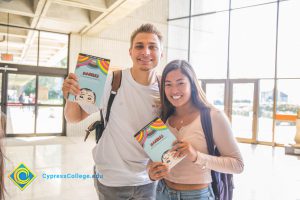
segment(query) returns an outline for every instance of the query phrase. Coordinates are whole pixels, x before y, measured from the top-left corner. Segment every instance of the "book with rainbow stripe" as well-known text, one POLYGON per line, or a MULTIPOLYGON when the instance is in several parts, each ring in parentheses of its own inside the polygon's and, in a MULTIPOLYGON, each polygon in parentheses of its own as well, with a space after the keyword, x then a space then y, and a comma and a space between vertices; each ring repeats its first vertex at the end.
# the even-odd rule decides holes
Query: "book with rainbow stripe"
POLYGON ((135 138, 144 149, 152 161, 157 162, 163 162, 168 164, 170 169, 171 168, 175 166, 175 165, 181 161, 184 157, 178 158, 173 157, 173 156, 175 152, 173 151, 169 151, 172 149, 172 145, 176 138, 160 118, 156 118, 153 120, 143 128, 134 135, 135 138))
POLYGON ((109 59, 106 59, 95 56, 79 53, 77 62, 75 70, 75 73, 79 79, 78 82, 81 89, 81 93, 76 96, 70 94, 68 98, 69 100, 77 102, 87 113, 97 112, 100 105, 100 101, 104 91, 104 88, 108 72, 110 61, 109 59))

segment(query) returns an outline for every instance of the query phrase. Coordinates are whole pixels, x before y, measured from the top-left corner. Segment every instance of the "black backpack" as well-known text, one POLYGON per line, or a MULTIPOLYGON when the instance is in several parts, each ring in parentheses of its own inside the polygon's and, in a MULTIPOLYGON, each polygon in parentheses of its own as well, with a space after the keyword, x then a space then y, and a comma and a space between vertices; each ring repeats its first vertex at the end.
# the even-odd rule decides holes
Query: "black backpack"
POLYGON ((86 135, 84 141, 87 139, 91 131, 95 130, 95 139, 97 144, 102 135, 104 131, 109 120, 110 113, 112 105, 113 102, 119 88, 120 88, 122 77, 122 72, 123 71, 119 70, 113 72, 113 76, 111 86, 112 84, 112 88, 110 94, 110 95, 107 106, 107 110, 105 119, 104 121, 102 110, 101 108, 100 113, 100 120, 98 120, 89 125, 87 129, 86 130, 86 135))
MULTIPOLYGON (((233 194, 234 185, 233 182, 233 175, 219 172, 211 170, 212 181, 212 187, 215 195, 215 199, 218 200, 232 200, 233 194)), ((202 126, 205 136, 208 149, 210 155, 219 156, 220 156, 220 154, 218 150, 214 145, 212 127, 210 112, 210 108, 204 108, 206 109, 201 109, 200 114, 201 112, 201 122, 202 126)))

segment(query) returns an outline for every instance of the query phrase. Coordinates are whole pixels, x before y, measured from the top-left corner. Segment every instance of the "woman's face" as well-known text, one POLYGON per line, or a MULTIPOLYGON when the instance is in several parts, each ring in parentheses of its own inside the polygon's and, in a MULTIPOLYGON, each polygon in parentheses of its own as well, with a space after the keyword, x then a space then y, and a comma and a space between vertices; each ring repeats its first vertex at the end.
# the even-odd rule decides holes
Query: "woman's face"
POLYGON ((191 100, 191 85, 189 80, 188 77, 183 74, 180 69, 179 69, 171 71, 167 74, 165 82, 165 94, 170 103, 176 108, 178 108, 188 104, 191 100))

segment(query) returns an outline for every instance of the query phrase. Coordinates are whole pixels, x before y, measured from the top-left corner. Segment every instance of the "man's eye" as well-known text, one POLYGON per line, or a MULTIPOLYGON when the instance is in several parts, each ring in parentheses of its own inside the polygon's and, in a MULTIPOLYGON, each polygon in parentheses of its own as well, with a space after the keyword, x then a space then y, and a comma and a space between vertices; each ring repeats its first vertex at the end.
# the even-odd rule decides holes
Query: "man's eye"
POLYGON ((156 46, 150 46, 149 49, 152 50, 157 50, 159 48, 156 46))
POLYGON ((89 97, 88 100, 91 100, 93 98, 89 97))
POLYGON ((80 95, 79 98, 83 99, 85 97, 82 95, 80 95))
POLYGON ((135 48, 138 49, 143 49, 145 47, 142 45, 136 45, 135 48))

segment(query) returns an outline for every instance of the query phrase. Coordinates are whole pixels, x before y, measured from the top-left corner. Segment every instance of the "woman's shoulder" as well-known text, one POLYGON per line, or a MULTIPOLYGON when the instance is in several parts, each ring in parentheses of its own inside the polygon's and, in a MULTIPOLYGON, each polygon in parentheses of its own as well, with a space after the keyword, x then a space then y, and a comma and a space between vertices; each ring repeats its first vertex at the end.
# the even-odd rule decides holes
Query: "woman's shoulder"
POLYGON ((215 121, 216 120, 222 120, 227 119, 227 117, 225 113, 223 112, 225 111, 222 111, 216 108, 211 108, 210 115, 211 115, 211 119, 215 121))

